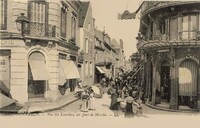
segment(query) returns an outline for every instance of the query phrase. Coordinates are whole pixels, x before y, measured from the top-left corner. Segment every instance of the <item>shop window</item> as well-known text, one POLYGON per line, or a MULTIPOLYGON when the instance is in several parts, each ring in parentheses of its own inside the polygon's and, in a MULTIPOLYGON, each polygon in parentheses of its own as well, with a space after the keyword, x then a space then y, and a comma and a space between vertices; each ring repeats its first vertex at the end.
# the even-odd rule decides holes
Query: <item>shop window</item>
POLYGON ((6 30, 7 28, 7 0, 1 0, 0 3, 0 8, 1 6, 0 13, 0 18, 1 30, 6 30))

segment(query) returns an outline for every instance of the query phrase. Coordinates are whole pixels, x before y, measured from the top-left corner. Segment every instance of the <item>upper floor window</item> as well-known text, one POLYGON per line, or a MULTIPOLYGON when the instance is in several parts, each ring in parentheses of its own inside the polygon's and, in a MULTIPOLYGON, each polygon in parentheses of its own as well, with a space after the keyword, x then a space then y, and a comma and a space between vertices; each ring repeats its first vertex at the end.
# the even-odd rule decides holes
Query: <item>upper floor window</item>
POLYGON ((1 30, 6 30, 7 28, 7 0, 1 0, 0 3, 1 10, 0 13, 0 18, 1 30))
POLYGON ((88 29, 90 32, 91 28, 91 23, 89 21, 88 25, 88 29))
POLYGON ((30 22, 30 34, 33 35, 40 36, 44 36, 48 34, 48 29, 47 25, 48 21, 48 4, 45 0, 33 1, 35 0, 30 0, 28 4, 28 15, 30 22))
POLYGON ((61 9, 61 27, 60 25, 61 35, 62 37, 66 37, 66 33, 67 21, 67 14, 66 9, 67 8, 63 7, 61 9))
POLYGON ((76 16, 73 12, 72 14, 71 21, 71 34, 72 40, 73 38, 75 42, 76 36, 76 28, 77 24, 76 26, 77 22, 76 24, 77 19, 76 21, 76 16))
POLYGON ((85 40, 85 53, 88 54, 89 52, 89 39, 87 37, 85 40))
POLYGON ((188 40, 186 39, 196 39, 198 28, 198 21, 197 23, 198 19, 198 15, 194 14, 190 14, 192 15, 186 15, 181 17, 181 20, 179 20, 179 25, 180 23, 179 28, 179 34, 180 38, 184 40, 184 39, 188 40))

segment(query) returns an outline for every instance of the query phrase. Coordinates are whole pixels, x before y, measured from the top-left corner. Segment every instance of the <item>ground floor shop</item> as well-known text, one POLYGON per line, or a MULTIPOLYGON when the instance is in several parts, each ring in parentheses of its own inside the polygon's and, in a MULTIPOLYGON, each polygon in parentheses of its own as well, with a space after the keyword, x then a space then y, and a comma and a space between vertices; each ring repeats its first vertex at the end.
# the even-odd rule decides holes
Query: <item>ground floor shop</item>
POLYGON ((199 66, 200 57, 199 48, 192 48, 186 47, 184 48, 172 48, 163 50, 159 50, 149 51, 145 54, 146 60, 144 63, 144 85, 146 85, 145 92, 149 102, 153 105, 163 104, 168 105, 168 108, 176 110, 181 106, 186 106, 191 109, 200 109, 200 73, 200 64, 199 66))
POLYGON ((77 54, 78 48, 70 49, 67 46, 59 45, 59 42, 54 41, 40 40, 34 40, 30 39, 28 42, 24 42, 24 40, 18 39, 1 39, 0 58, 0 70, 1 76, 1 80, 2 86, 9 90, 12 98, 16 100, 20 103, 24 103, 32 100, 36 101, 47 100, 52 101, 56 100, 60 97, 68 92, 73 92, 77 83, 77 81, 80 77, 77 66, 77 54))

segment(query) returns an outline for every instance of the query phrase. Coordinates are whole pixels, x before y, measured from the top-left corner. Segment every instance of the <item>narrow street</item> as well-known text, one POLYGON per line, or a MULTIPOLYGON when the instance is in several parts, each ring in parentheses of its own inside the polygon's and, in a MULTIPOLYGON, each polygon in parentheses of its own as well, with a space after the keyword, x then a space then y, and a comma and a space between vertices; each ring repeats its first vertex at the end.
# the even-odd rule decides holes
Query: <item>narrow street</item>
MULTIPOLYGON (((124 112, 120 111, 122 110, 116 111, 110 110, 109 108, 111 100, 109 95, 106 92, 107 89, 104 89, 104 93, 105 92, 102 98, 95 98, 95 104, 96 110, 92 110, 88 112, 81 112, 80 107, 82 100, 77 100, 79 101, 74 102, 71 104, 57 110, 52 111, 44 113, 47 114, 57 114, 61 116, 66 115, 72 116, 74 114, 75 117, 75 114, 80 114, 80 116, 86 116, 92 114, 95 116, 103 116, 107 117, 111 116, 120 117, 124 117, 124 112)), ((161 115, 165 116, 167 115, 171 115, 192 116, 198 116, 199 114, 195 112, 172 112, 159 110, 151 108, 143 104, 142 103, 143 111, 143 115, 139 118, 150 118, 155 115, 161 115)), ((137 117, 136 115, 135 117, 137 117)))

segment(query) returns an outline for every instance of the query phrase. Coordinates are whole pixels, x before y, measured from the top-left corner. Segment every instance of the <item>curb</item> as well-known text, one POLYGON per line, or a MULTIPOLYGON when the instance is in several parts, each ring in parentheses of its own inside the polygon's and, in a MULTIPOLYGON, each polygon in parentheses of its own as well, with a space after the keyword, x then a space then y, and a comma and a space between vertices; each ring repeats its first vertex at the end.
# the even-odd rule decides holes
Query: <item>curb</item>
POLYGON ((162 107, 155 106, 150 104, 146 102, 145 104, 146 106, 151 108, 154 109, 165 111, 172 112, 177 112, 190 113, 198 112, 199 111, 195 109, 187 110, 179 109, 181 110, 175 110, 162 107))
POLYGON ((35 113, 42 113, 51 111, 59 109, 64 107, 70 104, 79 100, 78 98, 73 100, 72 100, 62 105, 56 107, 43 110, 37 110, 29 112, 27 111, 28 114, 35 113))
POLYGON ((42 113, 51 111, 59 109, 64 107, 70 104, 79 100, 79 98, 77 98, 75 99, 70 101, 63 104, 59 106, 54 107, 46 109, 36 110, 29 112, 28 113, 28 108, 22 111, 19 111, 22 109, 18 110, 0 110, 0 113, 5 114, 25 114, 38 113, 42 113))

